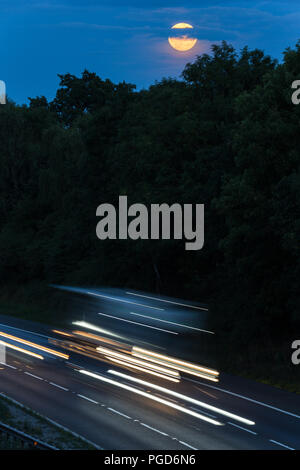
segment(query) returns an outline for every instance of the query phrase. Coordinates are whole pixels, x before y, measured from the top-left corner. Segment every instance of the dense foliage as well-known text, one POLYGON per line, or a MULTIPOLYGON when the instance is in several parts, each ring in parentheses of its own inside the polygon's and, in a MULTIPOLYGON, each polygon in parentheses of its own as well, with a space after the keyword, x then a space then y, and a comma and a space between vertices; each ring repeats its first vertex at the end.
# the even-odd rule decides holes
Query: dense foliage
POLYGON ((261 341, 274 343, 293 334, 300 328, 299 311, 300 162, 299 131, 300 107, 291 104, 291 82, 300 78, 300 43, 293 49, 287 49, 280 64, 259 50, 244 49, 239 53, 225 42, 214 46, 210 55, 204 54, 185 67, 181 80, 164 79, 145 90, 137 91, 134 85, 123 83, 117 85, 85 70, 80 79, 70 74, 60 76, 60 87, 52 103, 43 97, 30 99, 30 106, 18 106, 11 102, 0 108, 0 195, 0 277, 3 290, 7 284, 18 287, 34 280, 43 283, 63 283, 126 286, 210 302, 212 326, 237 348, 261 341), (186 252, 182 241, 99 241, 95 234, 97 206, 103 202, 117 203, 119 195, 128 195, 129 203, 205 203, 205 247, 199 252, 186 252))

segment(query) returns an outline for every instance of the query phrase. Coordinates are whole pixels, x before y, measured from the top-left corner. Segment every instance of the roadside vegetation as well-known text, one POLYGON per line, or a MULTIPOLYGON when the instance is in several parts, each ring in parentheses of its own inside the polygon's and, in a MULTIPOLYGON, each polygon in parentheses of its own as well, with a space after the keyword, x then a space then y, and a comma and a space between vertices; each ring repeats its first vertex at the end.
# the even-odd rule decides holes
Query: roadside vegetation
MULTIPOLYGON (((53 424, 44 417, 25 407, 20 406, 6 398, 0 397, 0 422, 20 431, 59 450, 85 449, 90 450, 96 449, 95 447, 69 432, 53 424)), ((32 449, 34 446, 27 443, 23 444, 21 440, 2 433, 0 436, 0 450, 32 449)))
POLYGON ((62 299, 48 288, 49 283, 62 284, 128 287, 206 302, 210 307, 210 326, 216 333, 220 369, 258 379, 300 393, 300 368, 291 364, 291 342, 299 338, 300 324, 299 280, 300 276, 300 158, 299 135, 300 106, 291 104, 291 83, 300 77, 300 43, 284 52, 283 61, 279 63, 259 50, 244 49, 240 52, 224 42, 213 47, 211 55, 204 54, 185 67, 180 80, 166 78, 144 90, 137 91, 132 83, 115 84, 85 70, 80 78, 69 74, 60 76, 60 86, 53 101, 49 102, 45 97, 30 98, 29 105, 18 106, 12 102, 0 107, 0 280, 0 313, 11 314, 42 321, 63 322, 66 310, 62 299), (205 203, 205 246, 198 252, 186 252, 182 241, 99 241, 96 236, 96 209, 99 204, 107 202, 117 205, 119 195, 128 195, 128 203, 205 203))

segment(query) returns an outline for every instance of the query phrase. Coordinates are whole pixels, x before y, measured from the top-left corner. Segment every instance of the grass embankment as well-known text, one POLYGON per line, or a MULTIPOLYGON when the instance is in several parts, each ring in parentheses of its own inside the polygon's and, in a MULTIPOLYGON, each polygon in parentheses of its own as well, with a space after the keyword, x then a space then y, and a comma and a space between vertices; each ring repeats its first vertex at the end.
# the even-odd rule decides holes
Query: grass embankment
MULTIPOLYGON (((82 439, 52 423, 46 418, 27 408, 18 405, 12 401, 0 396, 0 421, 5 424, 10 426, 36 439, 52 446, 60 450, 72 450, 76 449, 95 450, 95 447, 82 439)), ((4 433, 0 437, 0 450, 19 449, 23 448, 21 440, 9 437, 8 439, 4 433)), ((31 448, 30 444, 25 444, 24 448, 31 448)))

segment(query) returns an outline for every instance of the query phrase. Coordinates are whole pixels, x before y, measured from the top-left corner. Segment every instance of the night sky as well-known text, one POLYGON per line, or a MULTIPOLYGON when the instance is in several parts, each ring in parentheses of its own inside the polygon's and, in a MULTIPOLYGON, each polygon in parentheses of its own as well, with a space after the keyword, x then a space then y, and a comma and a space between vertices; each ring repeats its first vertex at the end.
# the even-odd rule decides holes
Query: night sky
POLYGON ((57 74, 70 73, 78 75, 85 69, 97 73, 102 79, 109 78, 115 82, 125 81, 135 83, 139 89, 148 86, 156 80, 169 76, 178 77, 185 64, 203 52, 209 52, 211 44, 226 40, 239 49, 246 45, 252 48, 258 47, 281 60, 283 50, 289 46, 294 46, 300 36, 300 4, 299 0, 279 1, 241 1, 237 0, 217 1, 187 1, 182 0, 162 1, 49 0, 0 0, 0 79, 6 82, 8 96, 18 103, 26 103, 28 97, 43 95, 53 99, 59 82, 57 74), (191 23, 194 27, 194 33, 198 39, 198 43, 191 51, 184 53, 174 51, 168 44, 169 28, 177 22, 191 23))

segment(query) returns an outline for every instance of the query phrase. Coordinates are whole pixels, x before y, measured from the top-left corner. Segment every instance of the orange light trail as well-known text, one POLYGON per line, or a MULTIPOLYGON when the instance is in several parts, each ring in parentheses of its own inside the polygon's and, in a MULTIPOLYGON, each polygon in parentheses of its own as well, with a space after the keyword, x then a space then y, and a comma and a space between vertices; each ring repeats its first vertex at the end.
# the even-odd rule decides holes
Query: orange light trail
POLYGON ((6 338, 32 347, 54 355, 65 359, 69 359, 69 356, 65 354, 43 346, 31 342, 5 333, 4 332, 0 332, 0 336, 2 336, 6 338))

